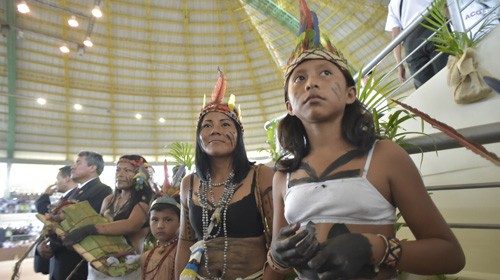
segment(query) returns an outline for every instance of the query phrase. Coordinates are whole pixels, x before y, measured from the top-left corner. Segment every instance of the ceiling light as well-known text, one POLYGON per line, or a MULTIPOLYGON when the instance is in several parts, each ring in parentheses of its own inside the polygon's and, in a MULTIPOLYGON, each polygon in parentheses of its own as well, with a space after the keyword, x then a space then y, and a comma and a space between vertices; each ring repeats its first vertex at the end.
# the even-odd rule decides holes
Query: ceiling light
POLYGON ((69 53, 70 51, 70 50, 67 45, 63 45, 59 47, 59 50, 63 53, 69 53))
POLYGON ((87 37, 83 42, 83 43, 86 47, 90 47, 89 48, 93 46, 93 42, 91 41, 90 37, 87 37))
POLYGON ((29 7, 25 1, 20 1, 17 5, 17 9, 20 13, 25 14, 30 12, 30 8, 29 7))
POLYGON ((46 104, 47 100, 46 102, 46 99, 40 97, 40 98, 37 99, 36 102, 41 105, 42 105, 42 106, 46 104))
POLYGON ((77 111, 83 110, 81 109, 83 108, 81 104, 76 103, 76 104, 73 105, 73 108, 77 111))
POLYGON ((138 114, 135 114, 135 118, 139 120, 142 119, 142 115, 140 113, 136 113, 138 114))
POLYGON ((165 123, 166 122, 165 118, 161 117, 157 120, 161 123, 165 123))
POLYGON ((97 18, 101 18, 103 14, 102 13, 101 9, 100 9, 99 5, 95 5, 91 12, 93 16, 97 18))
POLYGON ((68 25, 75 28, 79 26, 79 24, 76 18, 77 17, 73 15, 68 19, 67 23, 68 21, 68 25))

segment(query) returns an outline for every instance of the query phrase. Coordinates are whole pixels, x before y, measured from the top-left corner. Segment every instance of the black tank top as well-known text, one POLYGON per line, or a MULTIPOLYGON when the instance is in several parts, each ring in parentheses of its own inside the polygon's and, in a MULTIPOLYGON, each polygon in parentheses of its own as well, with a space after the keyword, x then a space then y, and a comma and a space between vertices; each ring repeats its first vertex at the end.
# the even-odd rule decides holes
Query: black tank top
MULTIPOLYGON (((251 188, 251 193, 240 200, 228 205, 227 214, 227 236, 235 238, 256 237, 263 235, 264 229, 262 223, 262 219, 256 203, 254 191, 257 186, 256 177, 256 172, 254 172, 251 188)), ((197 239, 199 240, 203 239, 202 220, 202 207, 193 203, 192 195, 194 174, 190 181, 189 204, 189 217, 197 239)), ((213 213, 213 211, 208 210, 208 214, 209 218, 213 213)), ((223 236, 222 230, 219 237, 223 236)))

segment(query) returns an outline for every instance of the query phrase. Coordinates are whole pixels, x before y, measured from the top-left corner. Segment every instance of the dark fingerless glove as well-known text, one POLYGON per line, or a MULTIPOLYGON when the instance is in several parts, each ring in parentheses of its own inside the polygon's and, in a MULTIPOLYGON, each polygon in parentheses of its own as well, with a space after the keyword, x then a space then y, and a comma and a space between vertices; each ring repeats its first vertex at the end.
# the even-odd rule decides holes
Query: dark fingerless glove
POLYGON ((327 259, 319 262, 319 258, 313 258, 309 263, 310 267, 320 273, 326 273, 342 279, 363 278, 371 278, 376 275, 374 265, 371 263, 372 253, 371 245, 366 237, 360 234, 346 233, 326 241, 323 249, 321 250, 320 255, 327 259))
POLYGON ((95 225, 88 225, 75 229, 65 236, 63 243, 66 246, 70 246, 75 244, 79 242, 89 235, 97 235, 98 233, 96 228, 95 225))

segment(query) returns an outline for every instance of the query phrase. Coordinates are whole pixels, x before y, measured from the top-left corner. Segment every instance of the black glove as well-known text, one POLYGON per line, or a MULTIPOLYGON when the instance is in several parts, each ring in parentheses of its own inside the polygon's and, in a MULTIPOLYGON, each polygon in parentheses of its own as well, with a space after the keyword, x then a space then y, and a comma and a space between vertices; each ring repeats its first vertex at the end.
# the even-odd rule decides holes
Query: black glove
POLYGON ((314 223, 310 222, 306 226, 305 230, 298 232, 299 224, 294 224, 284 227, 281 229, 277 238, 271 245, 271 253, 274 260, 279 264, 283 266, 297 268, 306 267, 308 262, 316 253, 319 247, 319 244, 316 238, 314 223))
POLYGON ((316 270, 320 279, 342 279, 365 278, 372 278, 376 275, 374 267, 371 263, 372 253, 371 245, 366 237, 360 234, 352 233, 345 233, 329 239, 322 244, 319 252, 308 262, 309 268, 316 270))
POLYGON ((96 228, 95 225, 88 225, 75 229, 65 236, 63 243, 66 246, 71 246, 79 242, 89 235, 97 235, 98 233, 96 228))

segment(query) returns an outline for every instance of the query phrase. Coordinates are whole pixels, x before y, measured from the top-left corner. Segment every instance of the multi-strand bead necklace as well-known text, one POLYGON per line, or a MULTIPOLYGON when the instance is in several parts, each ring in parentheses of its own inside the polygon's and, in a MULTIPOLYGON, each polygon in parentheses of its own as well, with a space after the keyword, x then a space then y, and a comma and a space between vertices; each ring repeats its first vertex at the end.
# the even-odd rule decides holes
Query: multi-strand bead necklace
POLYGON ((227 209, 236 189, 236 185, 233 181, 234 175, 232 171, 226 180, 220 183, 214 184, 209 174, 208 179, 209 180, 201 182, 200 193, 200 203, 202 207, 202 218, 203 240, 206 241, 218 237, 222 231, 224 239, 223 258, 223 265, 220 277, 213 277, 209 269, 209 259, 206 242, 204 243, 205 257, 204 267, 207 272, 209 279, 222 280, 224 277, 227 270, 227 257, 228 249, 227 226, 227 209), (224 185, 224 189, 220 199, 217 203, 213 195, 213 188, 224 185), (208 212, 213 210, 213 214, 209 217, 208 212), (211 201, 209 202, 209 194, 211 201))

